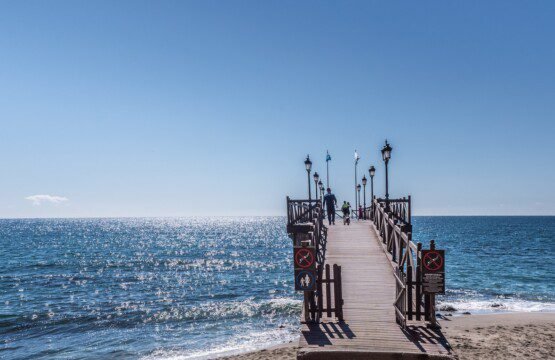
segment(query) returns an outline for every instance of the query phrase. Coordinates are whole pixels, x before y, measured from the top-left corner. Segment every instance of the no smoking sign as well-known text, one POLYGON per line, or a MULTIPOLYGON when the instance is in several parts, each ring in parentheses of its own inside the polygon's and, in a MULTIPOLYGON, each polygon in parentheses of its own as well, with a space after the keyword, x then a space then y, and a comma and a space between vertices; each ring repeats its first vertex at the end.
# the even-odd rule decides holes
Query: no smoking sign
POLYGON ((445 261, 444 250, 422 250, 422 278, 423 292, 427 294, 441 294, 445 293, 445 261))
POLYGON ((313 247, 294 247, 294 263, 295 268, 305 269, 314 268, 316 263, 315 248, 313 247))
POLYGON ((423 250, 423 255, 422 259, 424 267, 427 272, 433 272, 444 271, 444 250, 423 250))

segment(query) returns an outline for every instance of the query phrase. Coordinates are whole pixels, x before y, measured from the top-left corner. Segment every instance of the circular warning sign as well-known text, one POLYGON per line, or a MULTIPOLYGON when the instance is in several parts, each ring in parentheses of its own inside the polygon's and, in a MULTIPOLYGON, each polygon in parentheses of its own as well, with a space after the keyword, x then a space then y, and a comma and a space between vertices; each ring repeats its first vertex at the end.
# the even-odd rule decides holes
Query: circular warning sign
POLYGON ((314 264, 315 258, 314 260, 314 255, 312 250, 307 248, 301 248, 296 251, 295 256, 295 263, 296 267, 304 268, 308 268, 312 266, 314 264))
POLYGON ((423 258, 423 264, 426 270, 431 271, 437 271, 443 268, 443 257, 439 252, 435 251, 430 251, 426 253, 425 254, 423 258))
POLYGON ((296 288, 299 290, 306 291, 310 291, 314 290, 315 280, 315 274, 312 272, 308 270, 301 270, 297 275, 295 281, 296 279, 296 288))

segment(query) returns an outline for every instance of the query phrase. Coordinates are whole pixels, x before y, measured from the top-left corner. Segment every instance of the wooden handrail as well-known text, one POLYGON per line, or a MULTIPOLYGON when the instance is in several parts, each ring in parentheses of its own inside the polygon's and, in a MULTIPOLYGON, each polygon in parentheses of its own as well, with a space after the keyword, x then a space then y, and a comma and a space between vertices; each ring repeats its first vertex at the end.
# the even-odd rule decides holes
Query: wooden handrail
POLYGON ((415 314, 416 320, 420 320, 421 313, 424 312, 426 320, 436 323, 435 312, 428 310, 435 307, 435 298, 423 294, 421 276, 422 271, 421 256, 422 244, 415 244, 412 240, 411 207, 411 196, 398 199, 389 199, 373 198, 370 217, 373 221, 385 250, 391 255, 391 259, 395 268, 394 274, 396 282, 396 296, 394 304, 398 321, 401 326, 406 326, 406 320, 412 320, 415 314), (400 301, 401 297, 406 300, 400 301))

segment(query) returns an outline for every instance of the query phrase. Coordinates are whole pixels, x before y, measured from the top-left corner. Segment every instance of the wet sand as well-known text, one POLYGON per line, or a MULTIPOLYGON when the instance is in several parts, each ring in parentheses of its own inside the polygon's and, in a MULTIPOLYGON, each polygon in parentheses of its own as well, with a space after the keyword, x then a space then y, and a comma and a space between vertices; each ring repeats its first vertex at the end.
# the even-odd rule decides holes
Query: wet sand
MULTIPOLYGON (((445 334, 459 359, 477 360, 488 359, 549 359, 555 358, 555 313, 505 313, 503 314, 473 315, 465 315, 454 317, 446 316, 441 322, 445 334)), ((248 353, 224 358, 231 360, 241 359, 246 360, 275 360, 296 359, 297 343, 292 343, 250 353, 248 353)))

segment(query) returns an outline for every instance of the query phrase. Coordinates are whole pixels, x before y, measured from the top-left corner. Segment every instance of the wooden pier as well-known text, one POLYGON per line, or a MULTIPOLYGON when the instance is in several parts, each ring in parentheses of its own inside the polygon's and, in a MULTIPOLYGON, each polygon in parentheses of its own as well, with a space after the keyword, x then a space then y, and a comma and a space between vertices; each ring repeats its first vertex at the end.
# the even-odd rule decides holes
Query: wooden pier
POLYGON ((297 355, 297 359, 453 359, 454 355, 435 318, 435 297, 423 291, 422 245, 413 243, 411 238, 410 197, 394 200, 373 199, 372 205, 365 210, 368 220, 353 220, 350 225, 343 225, 341 220, 329 227, 324 225, 322 205, 319 200, 287 200, 288 210, 288 231, 297 250, 303 247, 313 247, 315 252, 314 289, 304 288, 305 299, 301 323, 300 349, 297 355), (334 268, 333 277, 328 269, 331 264, 334 268))

